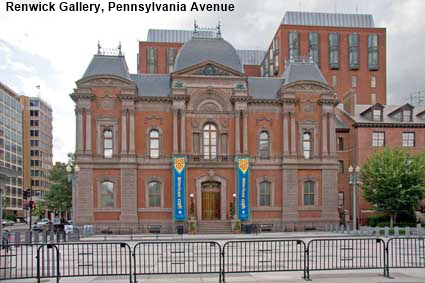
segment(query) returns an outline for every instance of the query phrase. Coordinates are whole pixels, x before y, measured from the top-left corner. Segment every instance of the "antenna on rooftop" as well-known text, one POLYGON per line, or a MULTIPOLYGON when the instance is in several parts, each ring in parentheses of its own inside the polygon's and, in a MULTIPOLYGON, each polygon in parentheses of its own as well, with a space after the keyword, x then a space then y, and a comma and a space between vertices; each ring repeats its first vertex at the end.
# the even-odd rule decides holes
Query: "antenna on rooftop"
POLYGON ((102 53, 101 48, 102 50, 100 43, 100 42, 99 40, 97 46, 98 48, 97 55, 102 55, 102 53))
POLYGON ((415 91, 410 93, 408 98, 405 99, 408 100, 409 100, 411 105, 416 106, 421 106, 425 105, 425 90, 418 90, 420 91, 415 91))
POLYGON ((119 41, 118 50, 118 55, 121 56, 122 56, 121 41, 119 41))
POLYGON ((221 21, 218 21, 218 24, 216 28, 217 29, 216 33, 216 37, 219 38, 221 38, 222 34, 221 29, 221 21))

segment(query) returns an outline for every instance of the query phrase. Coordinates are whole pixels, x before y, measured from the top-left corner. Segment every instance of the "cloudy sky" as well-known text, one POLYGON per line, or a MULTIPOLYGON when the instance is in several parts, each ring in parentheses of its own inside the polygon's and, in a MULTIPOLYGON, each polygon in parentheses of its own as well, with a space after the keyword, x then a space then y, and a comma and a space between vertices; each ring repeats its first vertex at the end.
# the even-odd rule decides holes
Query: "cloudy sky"
MULTIPOLYGON (((5 0, 0 3, 0 81, 6 84, 20 94, 32 96, 39 95, 52 106, 54 119, 54 161, 66 161, 66 153, 74 150, 75 134, 74 106, 69 96, 75 86, 75 81, 81 77, 91 58, 96 51, 98 39, 104 47, 116 47, 120 40, 131 72, 136 72, 137 41, 146 39, 148 28, 179 29, 192 29, 194 18, 200 26, 213 27, 221 20, 224 37, 239 49, 264 49, 269 43, 286 11, 293 10, 324 12, 363 13, 373 14, 376 26, 387 28, 388 99, 388 103, 403 103, 411 92, 425 89, 425 81, 423 77, 425 70, 424 34, 425 30, 425 1, 421 0, 230 0, 199 0, 198 3, 234 3, 235 12, 158 12, 146 14, 142 12, 106 12, 102 14, 96 14, 89 12, 55 12, 51 13, 31 12, 6 12, 5 0), (40 94, 36 88, 37 84, 41 86, 40 94)), ((148 0, 114 0, 118 3, 152 3, 148 0)), ((85 0, 84 3, 102 3, 106 6, 106 0, 85 0)), ((14 0, 15 3, 38 3, 39 1, 14 0)), ((156 3, 177 3, 175 0, 157 0, 156 3)), ((192 3, 192 1, 179 0, 180 3, 192 3)))

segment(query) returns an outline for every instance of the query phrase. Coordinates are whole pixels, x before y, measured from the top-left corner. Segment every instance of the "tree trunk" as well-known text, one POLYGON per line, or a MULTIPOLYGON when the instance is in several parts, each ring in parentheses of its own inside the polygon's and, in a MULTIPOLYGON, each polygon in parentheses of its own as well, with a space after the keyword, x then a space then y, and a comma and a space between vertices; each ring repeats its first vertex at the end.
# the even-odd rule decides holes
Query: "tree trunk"
POLYGON ((390 216, 390 228, 392 229, 394 225, 394 222, 395 216, 396 215, 392 214, 390 216))

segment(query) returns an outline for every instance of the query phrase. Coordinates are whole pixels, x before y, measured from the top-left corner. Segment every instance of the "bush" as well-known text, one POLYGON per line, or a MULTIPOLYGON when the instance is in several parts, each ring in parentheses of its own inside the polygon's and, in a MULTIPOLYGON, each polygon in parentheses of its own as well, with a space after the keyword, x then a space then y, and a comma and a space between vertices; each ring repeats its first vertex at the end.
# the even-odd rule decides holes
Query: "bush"
POLYGON ((390 226, 390 222, 380 222, 374 227, 381 227, 381 228, 385 227, 389 227, 390 226))
POLYGON ((16 222, 16 216, 15 214, 10 212, 6 212, 5 214, 4 212, 3 219, 8 220, 10 220, 16 222))
MULTIPOLYGON (((368 221, 367 219, 368 226, 372 227, 376 227, 381 223, 388 222, 389 224, 389 217, 386 215, 370 215, 372 216, 368 216, 368 221)), ((385 227, 383 226, 378 226, 381 227, 385 227)))

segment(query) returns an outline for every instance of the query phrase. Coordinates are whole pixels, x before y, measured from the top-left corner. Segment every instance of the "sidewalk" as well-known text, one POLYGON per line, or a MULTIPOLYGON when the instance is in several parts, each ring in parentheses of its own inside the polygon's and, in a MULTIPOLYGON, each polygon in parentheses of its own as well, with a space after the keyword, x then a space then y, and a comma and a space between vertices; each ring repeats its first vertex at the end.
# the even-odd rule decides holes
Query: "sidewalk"
MULTIPOLYGON (((349 270, 341 271, 332 271, 310 272, 312 282, 323 283, 366 283, 371 282, 382 283, 386 282, 390 283, 421 283, 425 282, 425 269, 401 269, 390 272, 393 279, 382 277, 382 270, 362 270, 353 271, 349 270)), ((301 277, 303 272, 280 272, 276 273, 255 273, 233 274, 226 275, 226 283, 263 283, 294 282, 307 282, 301 277)), ((137 276, 137 283, 194 283, 198 282, 207 283, 218 283, 218 275, 213 274, 209 275, 175 275, 149 276, 137 276)), ((99 283, 122 283, 129 282, 129 277, 121 277, 114 276, 112 277, 85 277, 63 278, 59 279, 61 283, 84 283, 88 282, 99 283)), ((1 281, 7 283, 23 282, 22 283, 36 282, 36 279, 26 279, 24 280, 13 280, 1 281)), ((41 282, 46 282, 53 283, 57 281, 54 277, 49 279, 42 279, 41 282)))

